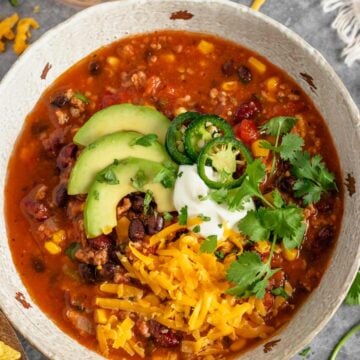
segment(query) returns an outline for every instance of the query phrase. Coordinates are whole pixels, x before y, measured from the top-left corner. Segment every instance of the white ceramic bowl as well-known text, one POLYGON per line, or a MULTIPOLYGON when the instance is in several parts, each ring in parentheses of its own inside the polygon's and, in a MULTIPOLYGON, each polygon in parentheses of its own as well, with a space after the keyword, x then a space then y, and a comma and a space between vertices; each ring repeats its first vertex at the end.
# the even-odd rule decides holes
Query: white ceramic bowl
MULTIPOLYGON (((340 159, 343 177, 350 173, 355 179, 360 180, 360 121, 359 112, 341 81, 323 57, 292 31, 260 13, 253 12, 246 7, 222 0, 201 1, 197 0, 126 0, 102 4, 83 11, 50 31, 28 49, 7 74, 0 86, 0 140, 1 144, 0 169, 0 188, 4 188, 6 170, 11 151, 25 119, 46 87, 68 68, 91 52, 100 47, 128 35, 162 29, 180 29, 210 33, 239 43, 260 53, 291 75, 310 96, 326 120, 334 140, 340 159), (170 14, 180 10, 187 10, 195 16, 189 20, 170 20, 170 14), (301 71, 312 76, 317 89, 313 91, 300 75, 301 71), (44 81, 40 75, 46 63, 53 65, 44 81)), ((340 305, 359 267, 360 253, 360 229, 359 225, 360 190, 351 196, 345 193, 345 209, 341 232, 329 266, 320 284, 286 327, 273 339, 282 339, 273 350, 265 354, 261 345, 243 355, 242 359, 288 359, 309 342, 322 328, 340 305)), ((29 296, 13 264, 7 239, 3 214, 0 213, 0 306, 16 327, 39 349, 51 359, 96 359, 101 357, 82 346, 57 328, 53 322, 45 316, 29 296), (14 297, 20 291, 32 306, 26 310, 14 297)), ((0 196, 0 208, 3 212, 4 201, 3 190, 0 196)))

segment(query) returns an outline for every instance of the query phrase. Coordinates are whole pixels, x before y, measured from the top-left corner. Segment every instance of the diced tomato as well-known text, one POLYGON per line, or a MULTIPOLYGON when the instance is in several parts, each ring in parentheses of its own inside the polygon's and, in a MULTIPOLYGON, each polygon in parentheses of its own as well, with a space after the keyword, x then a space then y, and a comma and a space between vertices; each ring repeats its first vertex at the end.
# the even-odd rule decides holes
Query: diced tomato
POLYGON ((259 138, 259 132, 256 125, 254 121, 249 119, 245 119, 240 122, 240 124, 235 126, 234 129, 236 137, 237 137, 241 140, 247 144, 251 144, 251 143, 259 138))

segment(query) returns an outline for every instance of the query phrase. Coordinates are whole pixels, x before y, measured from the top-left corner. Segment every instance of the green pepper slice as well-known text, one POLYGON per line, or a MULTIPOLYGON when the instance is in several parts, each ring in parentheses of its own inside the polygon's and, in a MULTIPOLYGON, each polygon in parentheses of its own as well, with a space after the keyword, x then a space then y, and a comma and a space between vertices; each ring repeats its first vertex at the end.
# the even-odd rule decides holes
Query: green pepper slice
POLYGON ((185 131, 189 124, 195 120, 200 117, 200 114, 195 112, 185 112, 185 113, 178 115, 171 123, 166 135, 166 147, 168 152, 174 161, 180 164, 192 164, 195 162, 190 158, 189 158, 185 152, 184 139, 185 131))
POLYGON ((253 161, 252 155, 246 146, 240 141, 232 137, 222 137, 220 138, 216 138, 209 142, 202 150, 199 156, 197 168, 199 175, 206 184, 211 188, 217 189, 224 188, 231 188, 239 186, 243 179, 243 175, 247 165, 253 161), (209 175, 210 169, 206 170, 207 167, 211 167, 214 173, 210 176, 209 175))
POLYGON ((187 128, 185 132, 185 150, 188 156, 195 161, 197 160, 202 148, 208 143, 215 138, 224 136, 229 137, 235 137, 231 126, 225 120, 220 117, 216 115, 202 115, 190 124, 187 128))

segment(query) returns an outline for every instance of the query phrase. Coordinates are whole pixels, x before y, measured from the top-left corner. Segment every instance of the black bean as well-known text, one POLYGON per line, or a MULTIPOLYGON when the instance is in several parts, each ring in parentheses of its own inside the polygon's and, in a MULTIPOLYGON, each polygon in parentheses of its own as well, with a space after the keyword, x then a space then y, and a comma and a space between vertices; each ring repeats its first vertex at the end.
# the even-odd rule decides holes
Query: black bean
POLYGON ((99 61, 91 61, 88 66, 89 73, 92 75, 98 75, 101 71, 101 65, 99 61))
POLYGON ((144 239, 145 235, 145 230, 144 225, 140 219, 136 218, 135 218, 131 220, 128 231, 128 236, 130 240, 135 241, 139 241, 144 239))
POLYGON ((134 212, 138 213, 142 213, 143 212, 144 204, 144 199, 143 197, 139 195, 135 195, 131 200, 131 208, 134 212))
POLYGON ((96 281, 96 267, 93 265, 86 264, 82 263, 80 263, 78 267, 78 270, 81 277, 86 283, 95 283, 96 281))
POLYGON ((34 257, 31 258, 31 264, 34 270, 38 273, 42 273, 44 272, 46 268, 44 263, 42 259, 34 256, 34 257))
POLYGON ((52 196, 53 202, 56 206, 60 208, 64 208, 67 204, 68 200, 67 187, 65 183, 59 183, 53 190, 52 196))
POLYGON ((326 225, 320 229, 315 240, 316 247, 320 250, 325 250, 332 242, 334 238, 334 230, 333 226, 329 225, 326 225))
POLYGON ((111 263, 107 263, 103 265, 100 270, 96 270, 96 279, 99 281, 113 280, 113 279, 115 272, 116 265, 111 263))
POLYGON ((99 236, 88 240, 89 244, 92 248, 96 250, 109 249, 112 245, 112 241, 108 236, 104 235, 101 235, 99 236))
POLYGON ((77 145, 70 143, 61 148, 61 149, 57 157, 56 164, 58 169, 62 171, 62 170, 66 169, 69 165, 75 159, 77 151, 77 145))
POLYGON ((152 214, 148 216, 146 220, 146 233, 150 235, 156 234, 157 233, 163 229, 164 224, 164 220, 162 216, 158 214, 152 214))
POLYGON ((228 60, 222 65, 221 69, 222 73, 226 76, 231 76, 235 74, 236 70, 236 65, 234 61, 235 60, 228 60))
POLYGON ((69 98, 67 97, 63 94, 62 94, 54 97, 51 101, 51 105, 52 105, 56 107, 61 108, 65 106, 69 103, 69 98))
POLYGON ((252 78, 252 74, 250 69, 244 65, 241 65, 238 69, 237 71, 239 79, 242 83, 246 84, 250 82, 251 82, 252 78))
POLYGON ((292 177, 283 177, 279 179, 278 184, 279 190, 283 192, 284 193, 291 195, 293 194, 293 187, 296 181, 296 179, 292 177))

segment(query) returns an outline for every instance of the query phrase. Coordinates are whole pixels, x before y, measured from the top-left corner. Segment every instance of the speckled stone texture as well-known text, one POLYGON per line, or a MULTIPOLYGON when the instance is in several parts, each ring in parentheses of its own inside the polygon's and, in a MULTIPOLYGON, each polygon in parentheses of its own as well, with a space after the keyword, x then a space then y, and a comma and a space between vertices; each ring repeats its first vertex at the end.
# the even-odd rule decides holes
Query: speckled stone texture
MULTIPOLYGON (((350 68, 346 67, 340 57, 340 53, 343 46, 336 33, 330 26, 336 13, 323 14, 319 0, 268 0, 261 11, 293 30, 323 54, 344 82, 357 105, 360 106, 360 62, 350 68)), ((354 325, 360 322, 360 307, 351 307, 343 305, 324 329, 309 345, 311 349, 308 359, 324 360, 328 359, 332 348, 346 331, 354 325)), ((41 28, 33 32, 33 41, 52 27, 68 18, 78 10, 53 1, 29 0, 23 0, 23 4, 15 10, 22 16, 31 16, 33 7, 38 4, 42 7, 40 13, 32 15, 41 23, 41 28)), ((350 339, 337 358, 340 360, 353 360, 360 359, 360 333, 350 339)), ((12 51, 0 55, 0 80, 16 59, 12 51)), ((19 335, 30 360, 46 359, 38 352, 19 335)), ((6 0, 0 0, 0 19, 14 11, 6 0)), ((252 1, 249 0, 238 0, 237 2, 247 5, 252 1)), ((298 360, 302 358, 298 356, 293 359, 298 360)))

